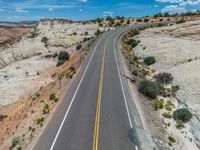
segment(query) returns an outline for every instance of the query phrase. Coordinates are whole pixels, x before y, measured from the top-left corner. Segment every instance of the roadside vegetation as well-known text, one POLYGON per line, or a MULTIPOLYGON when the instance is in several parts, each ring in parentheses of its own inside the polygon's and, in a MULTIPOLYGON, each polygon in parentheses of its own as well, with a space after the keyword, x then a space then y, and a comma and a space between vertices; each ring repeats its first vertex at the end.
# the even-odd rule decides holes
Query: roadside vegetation
MULTIPOLYGON (((156 64, 156 58, 152 56, 147 57, 143 58, 138 57, 133 50, 138 46, 142 47, 142 45, 139 45, 140 41, 137 39, 137 35, 140 34, 140 30, 143 30, 143 28, 139 30, 131 30, 125 34, 122 38, 122 48, 123 48, 122 52, 126 58, 128 67, 132 74, 131 81, 138 86, 138 91, 146 97, 149 101, 150 106, 148 107, 153 107, 154 110, 158 112, 159 116, 163 119, 163 125, 166 131, 173 124, 177 130, 184 128, 186 123, 192 118, 192 113, 186 108, 180 108, 178 101, 176 98, 176 94, 179 90, 181 88, 173 83, 174 79, 171 73, 165 72, 156 72, 156 70, 151 69, 151 65, 156 64)), ((168 145, 173 147, 177 140, 171 135, 165 138, 168 140, 168 145)), ((184 21, 178 20, 178 23, 184 23, 184 21)), ((148 48, 143 46, 143 51, 148 48)), ((140 22, 143 20, 139 19, 136 21, 140 22)), ((147 23, 148 21, 146 18, 145 20, 147 23)))

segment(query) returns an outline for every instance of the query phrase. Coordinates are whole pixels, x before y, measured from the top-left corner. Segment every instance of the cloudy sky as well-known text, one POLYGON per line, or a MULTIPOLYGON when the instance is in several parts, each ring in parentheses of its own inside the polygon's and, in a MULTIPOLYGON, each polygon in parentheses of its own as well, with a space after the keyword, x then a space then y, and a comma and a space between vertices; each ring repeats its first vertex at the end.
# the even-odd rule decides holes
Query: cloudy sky
POLYGON ((38 20, 42 18, 66 18, 74 20, 83 20, 95 18, 97 17, 114 16, 139 17, 142 16, 151 15, 160 12, 178 13, 188 11, 195 11, 200 9, 200 0, 97 0, 39 0, 0 0, 0 21, 13 21, 34 20, 38 20))

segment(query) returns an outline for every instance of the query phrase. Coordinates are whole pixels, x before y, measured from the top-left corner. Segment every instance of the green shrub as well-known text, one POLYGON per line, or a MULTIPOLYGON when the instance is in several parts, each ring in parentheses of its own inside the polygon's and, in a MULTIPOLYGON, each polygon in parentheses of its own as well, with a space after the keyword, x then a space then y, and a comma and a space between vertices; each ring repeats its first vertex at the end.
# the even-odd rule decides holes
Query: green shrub
POLYGON ((132 48, 134 48, 141 42, 139 40, 131 39, 127 42, 127 44, 132 46, 132 48))
POLYGON ((181 120, 176 120, 176 126, 179 130, 180 129, 184 127, 184 122, 181 120))
POLYGON ((77 35, 76 31, 75 33, 74 31, 73 35, 77 35))
POLYGON ((50 93, 50 98, 48 98, 52 101, 57 102, 58 100, 58 99, 55 94, 56 93, 52 93, 51 95, 50 93))
POLYGON ((47 37, 43 37, 41 41, 41 42, 45 43, 45 46, 47 44, 48 40, 48 38, 47 37))
POLYGON ((156 59, 152 56, 144 58, 144 63, 149 66, 155 63, 156 61, 156 59))
POLYGON ((20 138, 18 137, 16 137, 12 139, 12 145, 11 143, 10 149, 12 149, 18 145, 20 140, 20 138))
POLYGON ((50 110, 49 105, 47 104, 45 104, 43 108, 43 114, 49 114, 50 110))
POLYGON ((175 120, 180 120, 184 122, 185 123, 189 121, 192 117, 192 114, 188 109, 184 108, 180 108, 182 109, 177 109, 175 112, 174 110, 173 117, 175 120))
POLYGON ((81 43, 80 45, 79 43, 76 48, 76 50, 80 50, 82 47, 81 43))
POLYGON ((38 117, 36 120, 36 124, 38 125, 39 123, 41 126, 44 121, 44 117, 38 117))
POLYGON ((171 74, 170 73, 162 72, 164 73, 160 73, 155 76, 156 79, 158 83, 165 84, 169 84, 173 82, 173 78, 171 74))
POLYGON ((172 111, 172 109, 170 105, 166 104, 165 107, 166 110, 171 111, 172 111))
POLYGON ((85 35, 88 35, 88 32, 86 30, 85 35))
POLYGON ((64 51, 61 51, 58 56, 58 60, 60 61, 61 60, 65 61, 69 60, 70 56, 68 52, 64 51))
POLYGON ((182 19, 177 21, 176 20, 176 24, 186 23, 184 22, 186 21, 182 19))
POLYGON ((163 101, 157 99, 153 101, 153 106, 155 110, 162 109, 163 109, 163 101))
POLYGON ((177 141, 171 136, 169 136, 168 139, 171 143, 175 143, 177 141))
POLYGON ((33 100, 35 100, 40 97, 40 92, 38 91, 34 93, 34 95, 30 98, 33 100))
POLYGON ((70 67, 67 72, 66 74, 66 78, 67 78, 71 79, 76 72, 75 67, 70 67))
POLYGON ((157 83, 152 81, 146 80, 142 80, 144 81, 140 81, 139 86, 139 91, 145 95, 146 96, 150 98, 155 99, 159 93, 159 88, 157 83))
POLYGON ((172 117, 169 113, 165 112, 161 114, 163 115, 162 116, 166 118, 171 118, 172 117))

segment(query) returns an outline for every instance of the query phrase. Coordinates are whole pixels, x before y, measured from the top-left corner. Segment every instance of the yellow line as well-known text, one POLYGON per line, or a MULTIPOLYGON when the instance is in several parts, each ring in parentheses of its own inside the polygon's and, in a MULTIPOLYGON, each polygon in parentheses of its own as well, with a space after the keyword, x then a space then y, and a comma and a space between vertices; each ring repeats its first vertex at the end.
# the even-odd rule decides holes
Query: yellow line
POLYGON ((107 40, 104 47, 103 58, 101 66, 101 71, 99 84, 98 97, 96 110, 95 125, 94 131, 93 146, 93 150, 98 150, 98 142, 99 132, 100 116, 101 105, 102 93, 103 84, 104 70, 104 66, 105 62, 106 50, 107 44, 109 40, 108 38, 107 40))

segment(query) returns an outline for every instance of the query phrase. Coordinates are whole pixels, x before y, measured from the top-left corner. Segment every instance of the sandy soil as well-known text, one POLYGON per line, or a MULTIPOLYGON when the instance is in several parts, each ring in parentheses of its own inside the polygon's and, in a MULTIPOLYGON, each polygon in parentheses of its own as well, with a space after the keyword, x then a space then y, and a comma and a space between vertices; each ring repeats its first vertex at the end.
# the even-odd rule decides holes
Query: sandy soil
POLYGON ((177 99, 181 101, 193 112, 194 116, 191 121, 187 124, 188 130, 192 132, 196 139, 196 142, 200 141, 200 130, 199 126, 200 122, 199 123, 200 109, 199 110, 200 103, 199 99, 200 91, 200 84, 199 82, 200 78, 199 74, 200 74, 199 68, 200 64, 199 57, 200 59, 200 37, 199 39, 200 31, 200 21, 190 21, 192 22, 187 22, 183 24, 176 25, 165 27, 150 28, 143 31, 141 33, 138 37, 141 41, 138 47, 134 49, 137 55, 143 58, 149 56, 154 56, 156 59, 156 63, 150 67, 158 72, 171 72, 175 81, 173 83, 179 85, 181 89, 177 92, 177 99))

